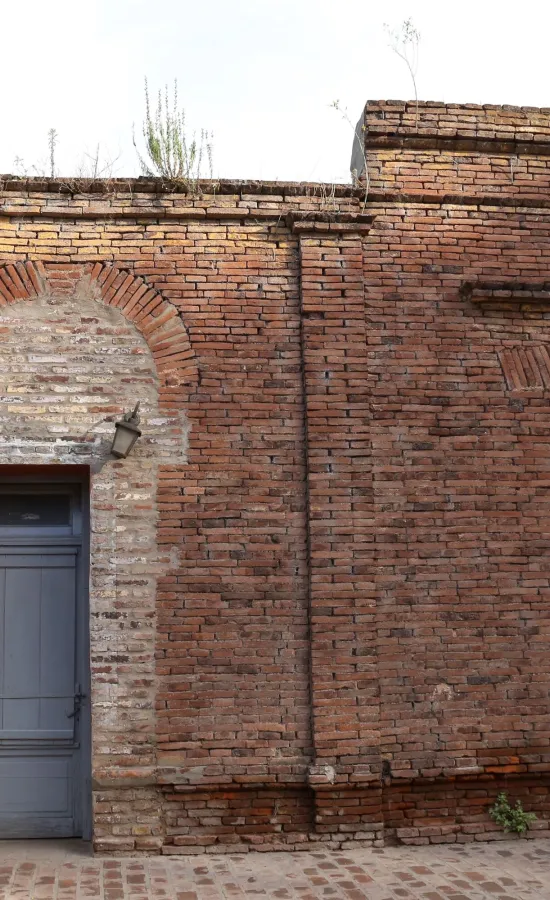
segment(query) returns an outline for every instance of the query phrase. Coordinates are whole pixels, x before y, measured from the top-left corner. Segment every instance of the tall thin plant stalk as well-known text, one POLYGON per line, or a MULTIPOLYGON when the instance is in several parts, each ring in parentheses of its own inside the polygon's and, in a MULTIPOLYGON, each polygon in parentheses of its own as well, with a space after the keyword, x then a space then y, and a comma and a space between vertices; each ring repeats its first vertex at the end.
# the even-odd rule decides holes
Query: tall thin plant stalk
POLYGON ((412 82, 415 100, 415 126, 418 130, 419 112, 419 108, 417 84, 417 77, 419 57, 419 46, 421 37, 420 33, 413 23, 412 18, 405 19, 399 29, 392 29, 385 23, 384 28, 389 39, 389 45, 394 53, 405 63, 412 82))
POLYGON ((54 178, 56 174, 56 169, 55 154, 58 137, 57 131, 52 127, 48 132, 49 165, 50 171, 50 177, 54 178))
POLYGON ((336 110, 353 131, 360 153, 363 166, 363 172, 359 173, 356 169, 351 172, 353 186, 359 186, 361 177, 364 171, 365 183, 364 181, 365 193, 363 203, 363 211, 365 210, 368 199, 368 195, 370 187, 370 183, 365 145, 365 127, 362 119, 354 126, 346 106, 345 108, 338 99, 331 103, 331 107, 336 110))

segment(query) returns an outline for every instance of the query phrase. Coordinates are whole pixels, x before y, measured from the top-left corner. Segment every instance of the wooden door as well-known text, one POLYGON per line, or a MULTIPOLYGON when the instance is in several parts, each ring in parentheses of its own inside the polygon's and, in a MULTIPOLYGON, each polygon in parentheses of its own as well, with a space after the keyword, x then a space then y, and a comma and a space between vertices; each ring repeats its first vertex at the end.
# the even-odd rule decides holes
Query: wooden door
MULTIPOLYGON (((82 684, 78 629, 82 612, 79 608, 79 571, 80 543, 61 538, 61 543, 35 536, 32 524, 19 532, 20 542, 0 545, 0 838, 26 838, 69 837, 81 835, 83 826, 81 745, 82 717, 89 709, 82 684)), ((0 488, 0 529, 2 521, 2 497, 0 488)), ((12 506, 18 502, 12 497, 12 506)))

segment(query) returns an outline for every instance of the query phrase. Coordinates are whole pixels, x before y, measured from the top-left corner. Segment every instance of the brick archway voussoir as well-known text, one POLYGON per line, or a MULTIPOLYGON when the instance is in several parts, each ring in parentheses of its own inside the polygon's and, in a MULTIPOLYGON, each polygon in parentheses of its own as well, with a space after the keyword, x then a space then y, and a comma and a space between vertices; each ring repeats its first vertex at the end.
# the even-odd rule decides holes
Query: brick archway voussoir
POLYGON ((71 289, 75 290, 78 283, 85 277, 89 280, 92 290, 104 304, 118 309, 129 321, 134 323, 145 339, 152 353, 162 387, 195 386, 198 381, 198 364, 187 331, 175 307, 164 298, 160 292, 148 285, 142 277, 124 269, 102 263, 80 265, 76 264, 53 264, 49 266, 39 262, 26 261, 0 265, 0 308, 11 303, 34 298, 50 291, 65 293, 71 289))

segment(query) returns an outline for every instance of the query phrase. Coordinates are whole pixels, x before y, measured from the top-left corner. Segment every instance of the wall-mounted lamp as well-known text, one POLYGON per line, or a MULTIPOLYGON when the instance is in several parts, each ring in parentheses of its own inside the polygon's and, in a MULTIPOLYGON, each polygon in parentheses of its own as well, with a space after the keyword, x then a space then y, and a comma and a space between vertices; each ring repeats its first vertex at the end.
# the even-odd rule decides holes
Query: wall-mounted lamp
POLYGON ((140 402, 138 401, 133 411, 125 414, 121 420, 115 423, 115 434, 111 449, 111 453, 118 458, 126 458, 142 433, 138 427, 140 420, 138 413, 140 402))

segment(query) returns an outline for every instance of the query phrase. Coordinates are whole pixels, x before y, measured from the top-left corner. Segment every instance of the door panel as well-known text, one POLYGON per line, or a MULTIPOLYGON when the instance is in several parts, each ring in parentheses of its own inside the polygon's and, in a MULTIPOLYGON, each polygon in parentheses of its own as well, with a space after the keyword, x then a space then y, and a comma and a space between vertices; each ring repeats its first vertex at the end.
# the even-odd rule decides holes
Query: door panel
POLYGON ((2 569, 4 587, 3 636, 3 648, 4 666, 1 674, 2 686, 2 696, 8 698, 22 698, 37 694, 39 681, 40 599, 40 569, 8 568, 10 561, 2 569))
POLYGON ((75 644, 76 574, 74 554, 37 554, 30 567, 27 555, 0 555, 0 619, 2 623, 2 658, 0 662, 0 693, 3 708, 0 723, 0 737, 16 737, 18 730, 24 731, 27 738, 32 731, 36 738, 53 735, 64 739, 73 738, 73 719, 68 718, 74 707, 75 681, 75 644))
POLYGON ((74 783, 79 771, 78 716, 73 715, 77 680, 76 659, 77 587, 77 547, 5 547, 0 550, 0 796, 0 837, 25 836, 30 837, 71 836, 76 833, 79 812, 75 805, 79 795, 74 783))
POLYGON ((74 835, 73 759, 70 751, 64 756, 0 756, 0 838, 27 837, 68 837, 74 835))
MULTIPOLYGON (((58 568, 42 569, 40 624, 40 668, 39 681, 41 697, 72 697, 74 693, 75 675, 75 573, 74 560, 70 560, 70 565, 58 568)), ((72 713, 72 703, 68 710, 72 713)))

